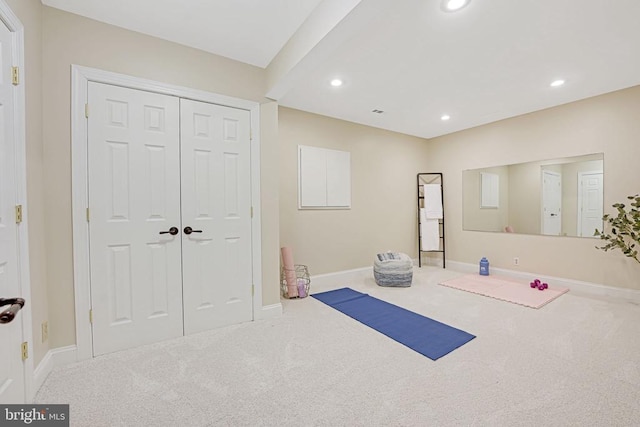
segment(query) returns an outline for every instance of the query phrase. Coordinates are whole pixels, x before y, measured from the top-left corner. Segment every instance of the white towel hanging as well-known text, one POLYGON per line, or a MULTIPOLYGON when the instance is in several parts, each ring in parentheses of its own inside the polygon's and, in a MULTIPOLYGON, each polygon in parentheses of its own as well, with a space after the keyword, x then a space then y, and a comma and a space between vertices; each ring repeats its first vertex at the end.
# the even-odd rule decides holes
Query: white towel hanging
POLYGON ((443 219, 443 209, 441 188, 441 184, 423 184, 424 203, 425 213, 427 219, 443 219))
POLYGON ((440 249, 439 221, 436 219, 427 219, 421 222, 421 251, 434 251, 440 249))

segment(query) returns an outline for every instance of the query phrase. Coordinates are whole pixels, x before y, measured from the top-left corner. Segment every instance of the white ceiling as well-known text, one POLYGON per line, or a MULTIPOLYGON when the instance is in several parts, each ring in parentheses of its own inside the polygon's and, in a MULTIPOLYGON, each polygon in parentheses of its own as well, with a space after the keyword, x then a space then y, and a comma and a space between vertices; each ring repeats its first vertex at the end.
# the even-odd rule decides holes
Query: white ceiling
POLYGON ((429 138, 612 91, 640 84, 640 0, 472 0, 468 7, 456 13, 444 13, 440 7, 440 0, 115 0, 42 0, 45 4, 137 31, 168 39, 265 68, 268 76, 267 96, 278 100, 281 105, 404 133, 429 138), (332 88, 328 83, 334 77, 341 77, 345 83, 341 88, 332 88), (551 81, 562 78, 567 81, 563 87, 550 88, 551 81), (445 123, 439 119, 444 113, 452 117, 445 123), (383 114, 371 113, 373 109, 384 110, 383 114))
POLYGON ((263 68, 267 65, 322 0, 42 0, 43 4, 96 20, 196 48, 263 68))

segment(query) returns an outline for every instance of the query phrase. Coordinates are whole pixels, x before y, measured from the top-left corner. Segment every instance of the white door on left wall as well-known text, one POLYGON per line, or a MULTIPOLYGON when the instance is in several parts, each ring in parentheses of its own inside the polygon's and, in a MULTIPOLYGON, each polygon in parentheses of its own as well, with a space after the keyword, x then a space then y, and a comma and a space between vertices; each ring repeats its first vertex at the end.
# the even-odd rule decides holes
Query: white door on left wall
MULTIPOLYGON (((11 79, 12 71, 12 33, 0 20, 0 165, 0 298, 11 298, 20 297, 21 288, 18 273, 18 246, 16 216, 16 199, 15 137, 13 128, 14 90, 11 79)), ((24 367, 21 355, 22 331, 22 313, 19 312, 12 322, 0 325, 0 403, 23 403, 25 398, 24 367)), ((5 305, 0 311, 9 308, 5 305)))

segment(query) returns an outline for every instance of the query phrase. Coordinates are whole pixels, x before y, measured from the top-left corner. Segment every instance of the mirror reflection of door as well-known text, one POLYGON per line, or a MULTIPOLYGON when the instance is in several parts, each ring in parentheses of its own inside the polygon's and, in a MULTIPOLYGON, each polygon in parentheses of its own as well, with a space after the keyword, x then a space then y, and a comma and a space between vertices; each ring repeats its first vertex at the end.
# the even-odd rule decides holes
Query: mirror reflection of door
POLYGON ((548 170, 542 170, 542 230, 542 234, 547 235, 560 235, 562 222, 561 214, 562 194, 561 174, 548 170))
POLYGON ((578 191, 578 236, 585 237, 593 237, 596 229, 602 230, 603 226, 602 218, 603 214, 603 171, 595 172, 578 172, 578 179, 579 186, 578 191))

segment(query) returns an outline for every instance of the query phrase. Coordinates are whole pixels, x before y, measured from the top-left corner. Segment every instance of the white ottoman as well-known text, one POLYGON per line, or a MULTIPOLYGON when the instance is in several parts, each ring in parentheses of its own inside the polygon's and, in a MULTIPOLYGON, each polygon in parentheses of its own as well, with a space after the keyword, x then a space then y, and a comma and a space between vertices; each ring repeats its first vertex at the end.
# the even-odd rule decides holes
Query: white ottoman
POLYGON ((413 263, 410 257, 403 253, 387 252, 378 254, 377 255, 374 262, 374 277, 376 282, 379 286, 390 287, 411 287, 413 271, 413 263))

